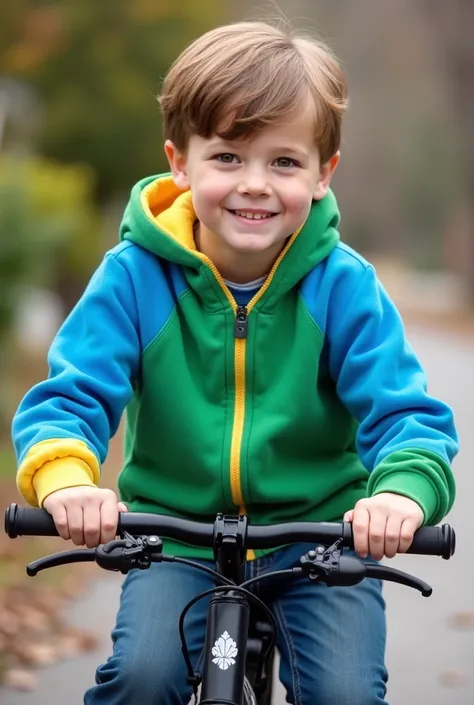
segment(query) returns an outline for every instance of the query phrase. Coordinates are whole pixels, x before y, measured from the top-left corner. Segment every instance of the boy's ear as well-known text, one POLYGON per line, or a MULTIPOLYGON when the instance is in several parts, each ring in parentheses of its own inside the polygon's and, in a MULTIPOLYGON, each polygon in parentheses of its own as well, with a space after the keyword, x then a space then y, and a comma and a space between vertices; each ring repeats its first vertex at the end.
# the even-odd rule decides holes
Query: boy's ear
POLYGON ((166 140, 164 147, 165 154, 166 154, 174 182, 178 188, 184 191, 189 188, 189 181, 187 173, 186 161, 185 157, 170 140, 166 140))
POLYGON ((332 177, 339 162, 340 158, 340 153, 338 150, 331 158, 328 162, 320 166, 320 171, 319 178, 313 193, 313 200, 321 200, 326 195, 330 185, 332 177))

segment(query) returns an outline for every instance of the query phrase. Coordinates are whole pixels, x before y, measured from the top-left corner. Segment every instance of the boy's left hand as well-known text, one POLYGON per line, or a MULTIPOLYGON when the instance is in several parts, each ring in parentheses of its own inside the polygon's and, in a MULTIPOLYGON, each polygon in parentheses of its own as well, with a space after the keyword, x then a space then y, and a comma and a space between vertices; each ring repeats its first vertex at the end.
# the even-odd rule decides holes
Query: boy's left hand
POLYGON ((390 493, 381 493, 372 497, 358 501, 353 510, 345 513, 344 520, 353 524, 354 546, 360 557, 365 558, 370 554, 375 560, 380 560, 385 556, 392 559, 397 553, 404 553, 411 545, 414 533, 422 524, 424 520, 424 514, 420 506, 414 501, 402 495, 390 493))

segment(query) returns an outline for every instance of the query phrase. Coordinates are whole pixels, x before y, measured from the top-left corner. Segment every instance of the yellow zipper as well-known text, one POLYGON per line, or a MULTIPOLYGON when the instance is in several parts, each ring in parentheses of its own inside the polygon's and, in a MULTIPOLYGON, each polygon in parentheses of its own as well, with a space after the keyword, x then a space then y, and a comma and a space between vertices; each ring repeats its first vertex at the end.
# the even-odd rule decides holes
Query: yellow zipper
MULTIPOLYGON (((264 284, 246 307, 239 307, 228 289, 222 276, 212 261, 205 255, 197 250, 192 252, 204 262, 210 268, 232 307, 236 316, 235 341, 235 392, 234 419, 232 433, 230 471, 231 494, 233 503, 239 508, 239 513, 247 515, 242 493, 240 459, 245 417, 245 394, 246 342, 247 316, 268 289, 279 265, 290 248, 303 226, 301 226, 291 237, 275 262, 264 284), (242 330, 238 331, 239 322, 238 318, 239 308, 242 308, 245 312, 242 322, 242 330)), ((143 199, 142 195, 143 206, 149 218, 155 222, 147 203, 143 199)), ((250 549, 247 553, 247 559, 255 559, 255 553, 250 549)), ((162 231, 174 239, 173 234, 160 226, 162 231)))
POLYGON ((245 417, 246 343, 246 335, 247 319, 250 312, 269 288, 278 267, 297 236, 299 229, 291 238, 275 262, 264 284, 246 307, 238 307, 219 272, 213 263, 206 258, 208 264, 231 304, 236 315, 236 333, 234 358, 235 362, 235 391, 234 420, 232 433, 231 450, 230 477, 232 501, 238 507, 241 514, 247 514, 242 493, 241 478, 241 466, 240 461, 245 417), (238 315, 240 308, 244 309, 245 315, 241 322, 241 331, 237 334, 237 329, 239 325, 238 315))

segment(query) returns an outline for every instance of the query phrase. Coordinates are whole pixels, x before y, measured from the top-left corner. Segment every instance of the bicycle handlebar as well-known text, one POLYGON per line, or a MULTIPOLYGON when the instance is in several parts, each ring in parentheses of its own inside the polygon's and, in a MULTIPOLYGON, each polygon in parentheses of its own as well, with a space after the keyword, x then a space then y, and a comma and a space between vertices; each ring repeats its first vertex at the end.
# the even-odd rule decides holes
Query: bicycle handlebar
MULTIPOLYGON (((292 522, 272 525, 249 525, 246 538, 246 548, 252 549, 273 548, 283 545, 298 542, 313 542, 317 544, 329 545, 342 538, 344 547, 353 548, 352 524, 348 523, 308 522, 292 522)), ((132 535, 155 535, 202 547, 212 547, 214 538, 214 522, 206 523, 151 513, 127 513, 120 513, 117 532, 126 531, 132 535)), ((5 531, 10 538, 21 536, 59 536, 52 518, 45 509, 28 507, 24 508, 12 503, 5 513, 5 531)), ((455 551, 455 531, 448 523, 441 526, 421 527, 415 534, 414 539, 407 553, 439 556, 445 559, 451 558, 455 551)))

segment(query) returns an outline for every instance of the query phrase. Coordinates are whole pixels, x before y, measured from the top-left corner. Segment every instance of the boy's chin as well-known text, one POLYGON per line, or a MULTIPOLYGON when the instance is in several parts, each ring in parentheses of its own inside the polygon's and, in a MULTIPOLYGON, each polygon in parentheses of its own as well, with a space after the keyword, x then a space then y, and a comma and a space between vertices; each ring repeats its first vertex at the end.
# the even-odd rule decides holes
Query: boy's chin
MULTIPOLYGON (((271 245, 266 245, 263 243, 257 243, 253 244, 249 244, 238 246, 234 246, 233 249, 236 255, 245 257, 246 256, 250 257, 264 254, 268 252, 269 254, 274 252, 279 246, 274 243, 271 245)), ((281 244, 280 250, 283 246, 281 244)))
POLYGON ((251 234, 249 233, 242 237, 241 235, 237 236, 230 241, 228 239, 228 244, 237 252, 241 254, 249 254, 247 255, 262 253, 268 251, 274 251, 283 247, 287 238, 279 238, 265 236, 264 234, 260 233, 251 234))

